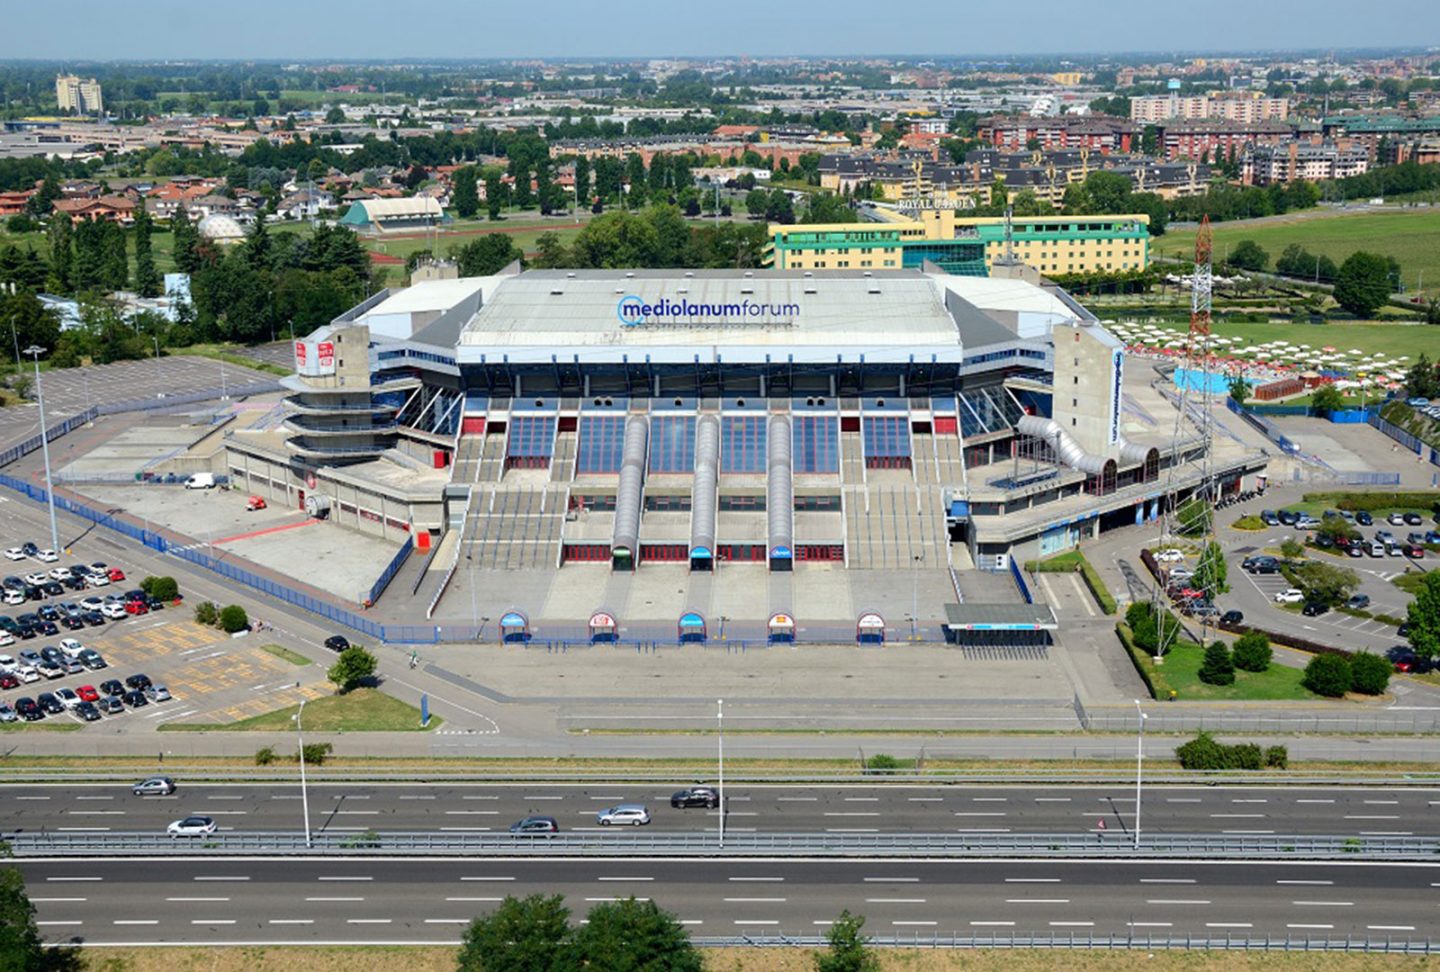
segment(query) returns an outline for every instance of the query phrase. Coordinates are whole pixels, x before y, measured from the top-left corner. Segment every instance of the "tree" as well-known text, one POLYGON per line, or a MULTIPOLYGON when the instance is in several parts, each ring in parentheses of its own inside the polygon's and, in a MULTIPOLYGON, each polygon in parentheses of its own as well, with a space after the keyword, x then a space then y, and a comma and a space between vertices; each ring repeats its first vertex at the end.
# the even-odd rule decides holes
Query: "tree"
POLYGON ((153 254, 151 238, 153 223, 143 204, 136 207, 134 227, 136 261, 135 266, 134 289, 142 297, 160 297, 162 286, 162 279, 156 268, 153 254))
POLYGON ((183 205, 177 208, 171 220, 171 228, 173 237, 174 259, 177 270, 183 273, 194 274, 199 270, 203 262, 200 252, 200 236, 183 205))
POLYGON ((1430 361, 1424 352, 1421 352, 1417 360, 1406 373, 1405 385, 1408 396, 1432 398, 1440 394, 1440 366, 1430 361))
POLYGON ((23 876, 20 871, 12 867, 0 868, 0 970, 7 972, 27 972, 44 968, 45 955, 35 920, 35 908, 26 894, 23 876))
POLYGON ((1255 242, 1247 239, 1238 242, 1230 252, 1226 261, 1230 266, 1238 269, 1252 271, 1263 271, 1269 266, 1269 254, 1255 242))
POLYGON ((1268 638, 1263 632, 1252 631, 1243 635, 1235 641, 1232 655, 1235 668, 1251 672, 1262 672, 1267 670, 1271 662, 1273 654, 1268 638))
POLYGON ((242 606, 233 604, 220 609, 218 616, 218 623, 220 628, 227 633, 233 634, 247 629, 249 625, 247 613, 242 606))
POLYGON ((847 908, 831 926, 828 936, 828 951, 816 955, 816 972, 878 972, 879 964, 877 957, 867 948, 867 940, 861 932, 865 921, 864 916, 852 916, 847 908))
POLYGON ((1389 299, 1393 291, 1389 261, 1384 257, 1363 251, 1357 251, 1349 256, 1340 267, 1332 295, 1342 308, 1359 318, 1371 318, 1389 299))
POLYGON ((237 253, 251 269, 262 271, 272 269, 272 246, 263 212, 258 213, 244 241, 240 244, 237 253))
POLYGON ((492 170, 487 172, 485 179, 487 214, 489 219, 493 221, 500 219, 503 202, 504 187, 499 170, 492 170))
POLYGON ((50 251, 50 266, 47 284, 50 290, 57 294, 68 294, 73 284, 73 224, 68 216, 61 214, 52 218, 47 233, 50 251))
POLYGON ((1229 650, 1222 641, 1217 640, 1210 643, 1206 649, 1202 663, 1198 671, 1198 678, 1203 682, 1214 685, 1229 685, 1235 682, 1235 667, 1229 650))
POLYGON ((457 961, 457 972, 545 972, 565 968, 564 958, 570 934, 568 923, 569 913, 560 895, 548 896, 537 894, 521 899, 509 895, 492 914, 474 919, 464 933, 457 961))
POLYGON ((630 899, 598 904, 587 915, 588 923, 580 927, 572 937, 573 968, 609 972, 702 972, 703 963, 699 952, 689 940, 687 932, 674 916, 662 910, 653 902, 630 899))
POLYGON ((479 211, 479 198, 477 186, 478 173, 474 166, 466 165, 455 172, 451 200, 451 204, 456 213, 463 218, 473 218, 479 211))
POLYGON ((534 268, 541 269, 551 269, 567 266, 570 262, 568 250, 560 241, 558 234, 554 232, 548 231, 538 236, 536 242, 537 253, 531 263, 534 268))
POLYGON ((487 276, 498 272, 511 263, 522 258, 523 254, 515 245, 510 235, 502 233, 488 233, 479 236, 450 253, 456 261, 461 276, 487 276))
POLYGON ((1423 575, 1421 583, 1407 609, 1408 641, 1418 657, 1431 661, 1440 655, 1440 572, 1432 571, 1423 575))
POLYGON ((207 599, 196 604, 193 613, 193 617, 196 623, 208 627, 213 627, 218 621, 218 606, 207 599))
POLYGON ((1394 667, 1389 660, 1367 651, 1355 653, 1350 659, 1351 681, 1350 688, 1357 693, 1369 695, 1381 695, 1386 689, 1394 667))
POLYGON ((1326 383, 1317 388, 1312 397, 1311 408, 1315 413, 1326 414, 1343 410, 1345 406, 1343 395, 1333 383, 1326 383))
POLYGON ((1228 570, 1223 550, 1219 543, 1212 541, 1201 554, 1193 580, 1195 586, 1213 597, 1228 592, 1228 570))
POLYGON ((1351 674, 1350 663, 1344 656, 1326 653, 1314 656, 1306 666, 1302 680, 1302 685, 1316 694, 1333 698, 1342 698, 1351 686, 1351 674))
POLYGON ((1286 537, 1282 542, 1280 546, 1280 551, 1283 557, 1287 560, 1295 560, 1304 556, 1304 546, 1300 541, 1292 537, 1286 537))
POLYGON ((590 162, 587 156, 581 155, 576 157, 574 165, 574 182, 575 200, 577 206, 588 206, 591 199, 591 171, 590 162))
POLYGON ((806 202, 806 207, 801 219, 801 223, 850 223, 859 221, 857 213, 839 197, 829 192, 811 193, 806 202))
POLYGON ((359 645, 352 645, 340 653, 336 661, 328 670, 326 678, 336 685, 341 694, 351 691, 373 677, 378 667, 378 658, 359 645))
POLYGON ((1315 561, 1309 561, 1294 569, 1293 574, 1296 583, 1305 592, 1307 600, 1332 605, 1344 602, 1359 584, 1359 579, 1353 570, 1315 561))
POLYGON ((765 215, 768 221, 790 224, 795 223, 795 217, 792 200, 790 194, 784 190, 776 188, 769 192, 765 210, 765 215))
POLYGON ((756 188, 747 192, 744 198, 745 208, 752 218, 763 217, 768 204, 769 194, 765 189, 756 188))
POLYGON ((1244 404, 1249 397, 1250 393, 1250 388, 1249 384, 1243 377, 1238 375, 1229 383, 1229 396, 1238 404, 1244 404))
POLYGON ((124 290, 130 283, 129 265, 126 233, 119 223, 108 220, 97 225, 101 243, 101 260, 99 284, 107 291, 124 290))

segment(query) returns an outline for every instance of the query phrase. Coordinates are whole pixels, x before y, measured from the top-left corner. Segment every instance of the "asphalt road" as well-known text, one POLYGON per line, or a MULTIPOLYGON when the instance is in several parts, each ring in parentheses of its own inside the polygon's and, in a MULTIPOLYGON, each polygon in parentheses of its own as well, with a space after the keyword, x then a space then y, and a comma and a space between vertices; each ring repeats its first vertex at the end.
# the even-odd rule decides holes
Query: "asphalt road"
MULTIPOLYGON (((877 786, 736 786, 728 788, 727 831, 864 833, 875 832, 1073 833, 1097 830, 1103 820, 1108 833, 1127 833, 1134 824, 1134 789, 1131 785, 1071 787, 877 786)), ((595 812, 625 801, 649 806, 654 830, 701 832, 718 828, 718 811, 671 809, 668 796, 685 782, 675 784, 514 785, 399 784, 395 785, 312 783, 309 792, 311 826, 318 831, 500 831, 526 815, 554 816, 564 831, 600 831, 595 812)), ((1143 832, 1239 834, 1440 835, 1440 789, 1266 787, 1150 786, 1144 790, 1141 808, 1143 832)), ((299 830, 303 825, 300 787, 256 784, 186 786, 183 782, 175 795, 135 797, 126 784, 10 786, 0 796, 0 831, 123 832, 162 831, 169 822, 191 813, 212 816, 223 830, 299 830)))
POLYGON ((54 942, 115 943, 440 943, 457 941, 469 919, 494 908, 506 895, 563 894, 575 921, 596 904, 632 896, 653 899, 699 936, 822 934, 843 908, 866 916, 866 932, 875 935, 946 934, 975 935, 1048 934, 1330 938, 1425 938, 1432 932, 1440 893, 1440 867, 1243 863, 833 861, 466 860, 144 860, 111 861, 19 861, 44 939, 54 942))

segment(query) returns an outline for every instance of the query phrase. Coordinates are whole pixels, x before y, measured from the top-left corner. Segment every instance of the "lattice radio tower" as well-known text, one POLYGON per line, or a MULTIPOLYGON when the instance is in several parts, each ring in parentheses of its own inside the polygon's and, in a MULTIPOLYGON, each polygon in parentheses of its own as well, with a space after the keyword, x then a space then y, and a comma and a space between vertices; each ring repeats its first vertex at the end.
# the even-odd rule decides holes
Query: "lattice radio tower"
MULTIPOLYGON (((1194 269, 1192 279, 1192 309, 1181 381, 1176 384, 1179 398, 1172 440, 1174 444, 1186 443, 1182 452, 1173 458, 1168 471, 1158 550, 1177 548, 1205 556, 1213 540, 1216 491, 1212 454, 1212 379, 1211 328, 1212 306, 1212 234, 1208 217, 1203 218, 1196 237, 1194 269), (1192 481, 1195 485, 1187 500, 1176 501, 1176 494, 1192 481)), ((1185 584, 1201 592, 1211 604, 1218 592, 1198 562, 1191 561, 1197 575, 1185 584)), ((1166 654, 1180 632, 1173 626, 1160 625, 1156 656, 1166 654)), ((1157 617, 1172 603, 1163 585, 1156 584, 1153 602, 1157 617)), ((1199 624, 1202 645, 1208 641, 1209 625, 1199 624)), ((1163 570, 1173 565, 1160 564, 1163 570)))

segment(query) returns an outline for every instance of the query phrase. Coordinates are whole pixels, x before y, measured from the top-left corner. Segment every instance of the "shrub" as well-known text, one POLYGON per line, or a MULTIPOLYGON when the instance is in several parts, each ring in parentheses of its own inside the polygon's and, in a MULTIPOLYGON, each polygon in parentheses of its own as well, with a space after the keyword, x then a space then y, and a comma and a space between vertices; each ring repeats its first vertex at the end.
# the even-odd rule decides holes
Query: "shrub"
POLYGON ((869 757, 865 761, 865 772, 872 774, 884 774, 893 773, 901 769, 901 761, 892 755, 880 753, 869 757))
POLYGON ((1150 618, 1152 613, 1152 605, 1146 601, 1137 601, 1130 604, 1125 613, 1125 622, 1133 631, 1140 622, 1150 618))
POLYGON ((1286 747, 1282 745, 1269 746, 1265 751, 1265 765, 1269 768, 1284 769, 1288 767, 1288 751, 1286 747))
POLYGON ((1176 757, 1183 768, 1197 770, 1228 770, 1232 769, 1255 770, 1262 768, 1262 753, 1258 745, 1248 743, 1228 745, 1217 742, 1209 733, 1202 731, 1192 740, 1176 748, 1176 757))
POLYGON ((1380 695, 1386 690, 1393 669, 1392 664, 1386 659, 1369 652, 1358 652, 1350 658, 1350 672, 1351 676, 1350 687, 1355 692, 1368 695, 1380 695))
POLYGON ((254 759, 256 766, 266 766, 274 763, 278 760, 278 755, 272 747, 264 747, 255 753, 254 759))
POLYGON ((248 617, 244 608, 238 605, 228 605, 219 612, 218 621, 220 628, 227 633, 233 634, 247 629, 249 625, 248 617))
MULTIPOLYGON (((332 743, 313 743, 305 744, 302 748, 304 761, 308 765, 322 765, 333 751, 332 743)), ((300 754, 298 752, 295 758, 298 763, 300 754)))
POLYGON ((1217 640, 1211 643, 1206 649, 1203 661, 1197 673, 1200 680, 1208 684, 1217 685, 1229 685, 1235 682, 1235 667, 1229 650, 1223 642, 1217 640))
POLYGON ((359 645, 352 645, 340 653, 336 661, 327 672, 327 678, 335 685, 340 693, 346 693, 372 679, 378 667, 378 661, 375 656, 359 645))
POLYGON ((217 605, 207 600, 197 603, 194 610, 194 620, 199 624, 206 626, 214 626, 217 622, 219 613, 217 605))
POLYGON ((179 595, 178 583, 173 577, 165 576, 146 579, 153 581, 151 588, 146 591, 151 596, 161 601, 174 601, 179 595))
POLYGON ((1235 641, 1233 652, 1234 667, 1250 672, 1262 672, 1267 670, 1271 662, 1273 653, 1267 635, 1258 631, 1253 631, 1243 635, 1235 641))
POLYGON ((1334 698, 1343 697, 1351 686, 1351 669, 1349 660, 1341 656, 1326 654, 1313 657, 1305 668, 1302 684, 1311 691, 1323 696, 1334 698))

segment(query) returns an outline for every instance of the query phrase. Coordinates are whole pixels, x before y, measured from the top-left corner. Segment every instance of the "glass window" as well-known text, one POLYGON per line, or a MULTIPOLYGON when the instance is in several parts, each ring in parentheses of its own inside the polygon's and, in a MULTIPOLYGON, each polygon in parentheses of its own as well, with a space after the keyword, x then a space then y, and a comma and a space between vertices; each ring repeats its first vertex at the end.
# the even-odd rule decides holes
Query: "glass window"
POLYGON ((658 416, 651 420, 650 473, 691 473, 694 469, 696 417, 692 416, 658 416))
POLYGON ((507 445, 507 457, 548 457, 553 454, 556 420, 553 416, 542 417, 529 416, 512 418, 507 445))
POLYGON ((729 473, 763 473, 766 469, 767 428, 765 416, 727 416, 722 419, 722 438, 721 461, 722 471, 729 473))
POLYGON ((581 418, 577 457, 577 473, 614 473, 619 471, 622 463, 625 422, 625 416, 585 416, 581 418))
POLYGON ((838 473, 839 465, 836 417, 831 416, 800 416, 793 419, 792 446, 794 471, 798 473, 838 473))
POLYGON ((907 457, 911 454, 908 421, 907 417, 881 416, 864 418, 864 453, 866 457, 907 457))

